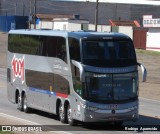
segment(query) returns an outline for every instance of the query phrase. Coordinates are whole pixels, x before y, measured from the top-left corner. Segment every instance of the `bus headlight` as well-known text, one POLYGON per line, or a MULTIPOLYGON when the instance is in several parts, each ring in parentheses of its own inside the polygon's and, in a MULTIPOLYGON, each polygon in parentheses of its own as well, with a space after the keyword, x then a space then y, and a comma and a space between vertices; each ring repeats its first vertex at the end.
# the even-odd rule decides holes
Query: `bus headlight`
POLYGON ((95 107, 86 105, 81 103, 82 108, 92 111, 95 111, 99 108, 95 107))
POLYGON ((98 109, 96 107, 88 106, 87 105, 86 109, 92 111, 96 111, 98 109))
POLYGON ((139 108, 136 106, 134 106, 127 109, 131 110, 135 110, 139 108))

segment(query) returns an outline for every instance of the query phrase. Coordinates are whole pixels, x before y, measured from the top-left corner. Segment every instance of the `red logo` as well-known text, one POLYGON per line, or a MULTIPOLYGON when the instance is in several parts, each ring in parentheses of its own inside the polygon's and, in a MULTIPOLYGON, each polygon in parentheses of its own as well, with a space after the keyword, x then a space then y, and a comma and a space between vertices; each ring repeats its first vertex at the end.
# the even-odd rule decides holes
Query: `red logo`
POLYGON ((13 71, 13 83, 16 79, 17 78, 21 78, 22 82, 23 85, 24 82, 24 55, 23 58, 18 58, 20 59, 16 58, 15 54, 14 56, 11 63, 13 71))

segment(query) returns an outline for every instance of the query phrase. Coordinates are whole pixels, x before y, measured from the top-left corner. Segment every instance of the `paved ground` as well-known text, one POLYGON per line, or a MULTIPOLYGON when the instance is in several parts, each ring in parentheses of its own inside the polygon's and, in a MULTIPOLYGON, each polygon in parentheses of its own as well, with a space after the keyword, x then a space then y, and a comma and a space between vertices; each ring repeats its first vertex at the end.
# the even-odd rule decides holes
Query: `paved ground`
MULTIPOLYGON (((150 52, 144 53, 146 52, 137 52, 137 57, 139 62, 143 64, 147 69, 148 76, 147 77, 147 81, 143 83, 140 82, 140 93, 139 91, 140 97, 142 97, 155 100, 160 100, 160 51, 159 54, 157 54, 150 52)), ((139 71, 140 77, 141 75, 141 71, 139 71)))

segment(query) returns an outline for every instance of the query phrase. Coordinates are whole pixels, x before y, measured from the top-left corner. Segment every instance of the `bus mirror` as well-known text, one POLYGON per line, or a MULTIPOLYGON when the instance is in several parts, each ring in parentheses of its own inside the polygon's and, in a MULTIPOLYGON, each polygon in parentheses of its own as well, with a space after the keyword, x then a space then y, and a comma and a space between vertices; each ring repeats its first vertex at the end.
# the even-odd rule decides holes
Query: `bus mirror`
POLYGON ((147 70, 146 69, 142 64, 138 63, 138 66, 141 68, 142 72, 142 82, 145 82, 147 77, 147 70))
POLYGON ((74 66, 75 65, 78 69, 79 67, 80 75, 80 79, 83 83, 84 79, 84 77, 83 73, 84 75, 84 70, 82 64, 81 63, 74 60, 71 60, 74 66))

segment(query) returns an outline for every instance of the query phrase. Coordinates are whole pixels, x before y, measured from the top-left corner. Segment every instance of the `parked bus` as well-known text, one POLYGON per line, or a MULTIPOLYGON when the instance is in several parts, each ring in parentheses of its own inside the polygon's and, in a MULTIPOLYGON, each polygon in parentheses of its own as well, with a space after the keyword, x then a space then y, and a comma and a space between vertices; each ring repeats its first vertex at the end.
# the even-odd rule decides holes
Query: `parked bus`
POLYGON ((121 125, 125 121, 136 121, 138 118, 139 103, 138 98, 139 87, 138 66, 140 66, 142 70, 142 81, 145 81, 147 73, 145 67, 137 61, 136 55, 132 40, 126 35, 118 33, 110 33, 104 32, 100 33, 96 32, 73 32, 46 30, 11 30, 8 34, 8 49, 7 72, 7 85, 8 99, 12 102, 18 104, 18 109, 27 113, 32 109, 36 109, 57 115, 62 123, 68 123, 71 125, 76 125, 77 121, 86 122, 113 122, 121 125))

